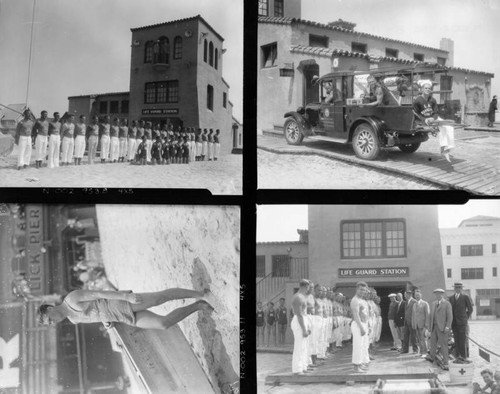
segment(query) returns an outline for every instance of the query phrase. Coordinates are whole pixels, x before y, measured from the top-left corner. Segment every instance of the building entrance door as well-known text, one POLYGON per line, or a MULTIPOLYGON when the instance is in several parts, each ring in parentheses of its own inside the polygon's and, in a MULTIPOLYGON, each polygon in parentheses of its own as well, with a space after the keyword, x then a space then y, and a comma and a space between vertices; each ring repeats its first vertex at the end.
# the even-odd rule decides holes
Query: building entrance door
POLYGON ((313 85, 312 81, 314 76, 319 76, 319 64, 309 64, 304 66, 303 70, 304 86, 304 91, 303 104, 304 106, 309 103, 314 102, 319 102, 319 90, 318 85, 313 85))
POLYGON ((396 284, 389 286, 373 286, 381 300, 380 304, 382 320, 382 329, 381 333, 380 342, 392 342, 393 339, 391 333, 388 321, 388 313, 390 301, 388 295, 392 293, 403 293, 406 287, 406 283, 396 284))

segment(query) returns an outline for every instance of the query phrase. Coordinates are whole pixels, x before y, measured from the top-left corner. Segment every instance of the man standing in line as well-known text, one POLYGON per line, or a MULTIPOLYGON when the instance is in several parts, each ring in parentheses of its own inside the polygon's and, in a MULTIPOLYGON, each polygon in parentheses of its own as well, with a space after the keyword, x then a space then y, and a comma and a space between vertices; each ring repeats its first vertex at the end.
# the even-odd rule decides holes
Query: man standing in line
POLYGON ((63 137, 62 142, 62 156, 61 165, 69 165, 72 163, 74 151, 74 131, 75 127, 74 120, 74 114, 69 114, 65 119, 62 125, 61 129, 61 133, 63 137))
POLYGON ((356 284, 356 294, 352 299, 350 305, 354 322, 353 320, 351 327, 353 339, 352 362, 354 366, 354 373, 365 373, 370 362, 368 350, 369 344, 367 320, 369 316, 368 305, 365 299, 365 295, 368 290, 368 286, 365 282, 361 281, 356 284))
POLYGON ((16 133, 16 142, 18 145, 18 170, 28 167, 30 163, 32 148, 32 132, 34 124, 31 118, 31 112, 28 108, 23 112, 24 118, 17 124, 16 133))
POLYGON ((318 283, 314 287, 314 305, 313 326, 311 340, 311 352, 312 364, 316 364, 318 358, 321 338, 322 331, 323 309, 323 305, 320 299, 321 293, 321 287, 318 283))
POLYGON ((453 318, 452 307, 449 301, 448 301, 443 297, 445 293, 443 289, 435 289, 434 292, 436 299, 430 306, 429 328, 431 332, 430 354, 425 359, 431 362, 434 362, 436 355, 438 346, 440 346, 440 350, 442 354, 444 363, 443 368, 444 370, 448 370, 449 357, 448 350, 448 338, 453 318))
POLYGON ((47 154, 48 132, 49 126, 49 122, 47 117, 48 113, 45 110, 41 112, 41 118, 36 121, 34 127, 34 131, 36 135, 35 143, 36 163, 36 168, 42 168, 42 163, 45 158, 47 154))
POLYGON ((86 142, 85 138, 86 134, 86 117, 80 114, 79 121, 75 126, 74 157, 75 165, 81 165, 81 161, 84 155, 86 142))
POLYGON ((396 293, 392 293, 388 296, 390 300, 388 315, 388 321, 392 337, 393 337, 393 347, 389 350, 397 350, 400 346, 400 342, 398 334, 395 323, 396 315, 398 304, 396 301, 396 293))
POLYGON ((396 296, 398 307, 397 305, 396 311, 395 324, 398 334, 398 336, 400 340, 400 346, 397 351, 401 352, 402 350, 402 344, 404 336, 404 323, 405 317, 406 301, 403 300, 403 297, 401 293, 397 293, 397 298, 396 296))
POLYGON ((88 164, 94 164, 96 157, 98 141, 99 131, 98 116, 93 116, 92 124, 88 124, 86 134, 88 142, 88 164))
POLYGON ((59 167, 60 143, 60 132, 61 128, 60 115, 57 111, 53 114, 54 118, 53 121, 49 122, 49 127, 48 131, 49 135, 49 147, 48 164, 48 168, 59 167))
POLYGON ((335 296, 334 307, 333 305, 334 310, 333 315, 334 313, 334 325, 335 327, 333 331, 333 335, 334 343, 335 347, 339 349, 342 348, 342 343, 344 335, 345 319, 343 311, 344 309, 342 302, 342 297, 343 297, 342 293, 336 293, 335 296))
POLYGON ((268 307, 266 311, 266 321, 267 343, 267 347, 270 347, 270 340, 272 334, 274 341, 274 346, 276 346, 276 312, 274 308, 274 304, 273 302, 269 302, 268 307))
POLYGON ((291 327, 294 337, 294 346, 292 360, 292 372, 296 374, 302 374, 307 372, 307 349, 306 340, 310 334, 310 330, 308 328, 306 323, 307 299, 310 285, 308 280, 302 279, 299 284, 299 290, 293 297, 292 302, 293 318, 291 323, 291 327))
POLYGON ((130 162, 134 161, 135 157, 136 147, 137 123, 136 120, 132 120, 131 126, 128 131, 128 146, 127 161, 130 162))
POLYGON ((414 294, 416 302, 413 308, 413 314, 412 319, 413 329, 415 330, 416 338, 420 353, 421 357, 425 357, 428 351, 427 346, 425 333, 428 329, 430 308, 428 303, 422 299, 421 291, 418 287, 414 289, 414 294))
POLYGON ((142 120, 141 119, 138 123, 138 125, 136 137, 136 145, 134 155, 134 159, 137 154, 139 145, 142 143, 142 138, 144 135, 144 121, 142 120))
POLYGON ((127 140, 129 131, 128 124, 128 120, 124 118, 121 122, 119 129, 119 148, 118 161, 123 163, 127 154, 127 140))
POLYGON ((463 283, 459 282, 454 284, 455 294, 449 297, 452 308, 453 316, 452 329, 455 342, 455 351, 457 358, 457 362, 462 363, 467 362, 468 353, 467 350, 467 340, 466 338, 468 322, 473 310, 472 303, 468 295, 463 293, 463 283))
POLYGON ((257 301, 256 322, 256 328, 257 326, 256 333, 257 337, 256 344, 257 342, 257 347, 266 345, 265 344, 265 332, 264 334, 265 326, 265 313, 262 307, 262 303, 259 301, 258 303, 257 301))
POLYGON ((109 158, 110 146, 110 118, 109 116, 105 116, 103 123, 101 123, 100 128, 100 155, 101 163, 105 163, 105 161, 109 158))
POLYGON ((412 290, 406 290, 405 295, 406 301, 405 310, 405 314, 403 332, 404 333, 402 349, 401 354, 409 353, 409 346, 411 345, 414 352, 416 353, 418 349, 416 345, 415 332, 412 326, 413 307, 416 302, 412 295, 412 290))
POLYGON ((150 122, 146 122, 146 125, 144 130, 144 134, 146 137, 146 153, 147 155, 146 160, 148 164, 151 164, 151 159, 152 139, 152 123, 150 122))
POLYGON ((217 161, 220 154, 220 131, 218 128, 215 133, 214 140, 214 161, 217 161))
POLYGON ((115 163, 118 161, 119 155, 119 120, 116 116, 113 120, 113 123, 110 128, 110 162, 115 163))
POLYGON ((277 310, 278 335, 278 345, 280 346, 284 346, 285 342, 286 332, 288 324, 288 316, 284 298, 280 298, 279 301, 279 306, 277 310))
POLYGON ((313 339, 314 327, 315 298, 313 294, 314 284, 312 281, 309 281, 309 288, 307 294, 306 304, 307 310, 306 308, 307 314, 307 327, 309 331, 309 335, 306 342, 306 348, 307 352, 306 361, 306 365, 309 366, 314 367, 314 364, 312 360, 312 353, 314 345, 313 339))

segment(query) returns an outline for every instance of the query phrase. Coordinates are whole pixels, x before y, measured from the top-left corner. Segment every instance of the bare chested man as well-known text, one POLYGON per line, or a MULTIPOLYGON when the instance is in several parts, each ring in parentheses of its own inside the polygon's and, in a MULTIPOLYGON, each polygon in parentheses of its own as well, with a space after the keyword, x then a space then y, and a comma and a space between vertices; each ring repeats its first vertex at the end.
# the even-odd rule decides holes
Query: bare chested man
POLYGON ((294 316, 291 323, 291 327, 294 337, 294 347, 292 361, 292 373, 301 374, 307 372, 308 357, 307 352, 307 344, 306 339, 310 336, 310 331, 307 326, 307 300, 310 287, 310 282, 304 279, 300 281, 298 292, 294 296, 292 300, 292 308, 294 316))
POLYGON ((356 284, 356 294, 352 299, 350 304, 353 320, 354 320, 351 326, 353 341, 352 362, 354 365, 354 373, 365 373, 368 366, 369 360, 368 348, 369 344, 368 331, 368 323, 369 313, 367 301, 365 299, 365 295, 368 290, 368 285, 364 282, 361 281, 356 284))
POLYGON ((310 366, 314 366, 312 359, 313 342, 314 324, 313 325, 314 319, 314 310, 315 298, 313 294, 314 288, 314 283, 311 281, 309 281, 309 289, 307 295, 307 326, 310 331, 310 335, 307 339, 307 355, 308 359, 307 364, 310 366))
POLYGON ((321 294, 322 292, 320 284, 316 284, 314 287, 314 309, 312 337, 311 339, 312 343, 311 355, 313 364, 316 364, 319 357, 320 351, 320 347, 321 337, 323 330, 322 324, 323 322, 323 303, 321 299, 321 294))

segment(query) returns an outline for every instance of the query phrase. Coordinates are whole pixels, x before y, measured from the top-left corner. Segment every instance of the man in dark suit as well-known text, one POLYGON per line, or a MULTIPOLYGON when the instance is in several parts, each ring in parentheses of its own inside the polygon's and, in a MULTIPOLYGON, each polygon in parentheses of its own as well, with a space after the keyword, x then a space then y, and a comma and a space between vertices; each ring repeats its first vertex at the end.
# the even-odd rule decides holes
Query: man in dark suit
POLYGON ((455 344, 455 350, 458 362, 463 362, 467 359, 466 340, 466 335, 468 322, 473 310, 471 299, 468 295, 463 293, 463 285, 460 281, 454 284, 455 294, 449 297, 449 301, 452 305, 453 319, 452 327, 455 344))
MULTIPOLYGON (((401 293, 397 293, 396 298, 397 305, 396 310, 395 318, 394 321, 398 334, 399 340, 400 338, 399 345, 401 346, 403 337, 405 313, 406 306, 406 302, 403 299, 403 297, 401 293)), ((400 346, 397 351, 401 351, 401 347, 400 346)))
POLYGON ((413 307, 416 301, 412 296, 412 290, 406 290, 405 295, 406 302, 405 309, 404 327, 403 330, 404 335, 403 340, 402 349, 401 353, 409 353, 409 348, 410 343, 414 352, 417 353, 418 349, 416 343, 416 338, 415 331, 412 326, 413 307))
POLYGON ((429 318, 429 327, 431 334, 430 354, 425 359, 431 362, 434 362, 439 345, 443 360, 443 369, 448 370, 449 357, 448 352, 448 338, 453 317, 451 304, 444 298, 444 289, 435 289, 434 293, 437 299, 431 303, 429 318))

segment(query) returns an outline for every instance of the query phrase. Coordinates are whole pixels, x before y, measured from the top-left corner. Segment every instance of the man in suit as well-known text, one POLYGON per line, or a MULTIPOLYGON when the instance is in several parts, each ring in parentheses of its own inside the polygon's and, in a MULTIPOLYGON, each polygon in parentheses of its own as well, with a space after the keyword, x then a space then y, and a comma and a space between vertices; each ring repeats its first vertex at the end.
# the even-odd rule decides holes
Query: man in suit
POLYGON ((466 342, 466 336, 468 321, 472 313, 473 309, 471 300, 468 295, 463 293, 463 285, 460 281, 454 284, 455 294, 449 297, 452 308, 453 316, 453 320, 452 327, 455 344, 455 350, 458 362, 466 362, 467 357, 466 342))
POLYGON ((393 293, 389 294, 390 303, 388 313, 388 321, 392 337, 393 337, 393 347, 390 348, 390 350, 397 350, 400 346, 400 342, 397 329, 395 323, 398 304, 396 300, 397 295, 393 293))
POLYGON ((428 329, 430 309, 428 303, 422 299, 421 289, 415 287, 414 291, 414 295, 416 302, 413 308, 412 327, 415 331, 416 339, 421 355, 425 357, 428 350, 425 335, 425 333, 428 329))
POLYGON ((406 303, 403 299, 403 297, 401 293, 397 293, 396 298, 397 306, 396 310, 395 321, 394 321, 397 331, 399 340, 399 344, 398 351, 399 351, 403 350, 401 348, 403 336, 404 326, 405 311, 406 303))
POLYGON ((448 339, 453 317, 452 307, 449 301, 444 298, 444 289, 435 289, 434 293, 437 299, 431 303, 429 319, 429 328, 431 332, 431 338, 430 353, 425 359, 431 362, 434 362, 436 356, 438 344, 440 347, 443 358, 444 364, 443 369, 448 370, 449 357, 448 352, 448 339))
POLYGON ((415 331, 412 327, 412 323, 413 307, 416 301, 412 296, 412 290, 406 290, 405 295, 406 300, 403 333, 404 334, 402 347, 401 354, 409 353, 409 348, 410 343, 415 354, 418 350, 416 343, 415 331))

